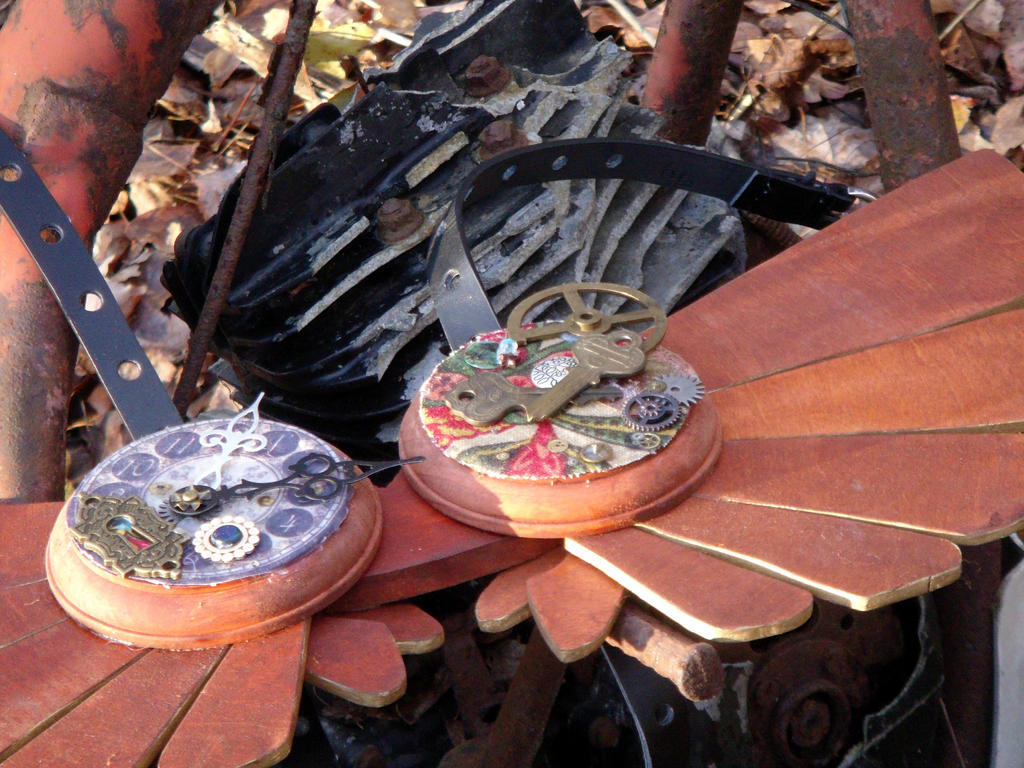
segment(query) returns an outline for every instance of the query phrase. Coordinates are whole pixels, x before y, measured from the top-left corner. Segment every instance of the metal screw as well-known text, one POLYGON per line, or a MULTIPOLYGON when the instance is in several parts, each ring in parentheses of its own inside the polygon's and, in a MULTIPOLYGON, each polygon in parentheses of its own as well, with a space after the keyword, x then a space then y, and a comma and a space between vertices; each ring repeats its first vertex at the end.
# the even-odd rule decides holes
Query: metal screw
POLYGON ((491 95, 500 91, 506 87, 511 80, 511 73, 499 63, 496 58, 489 56, 479 56, 468 65, 464 72, 465 90, 468 95, 479 98, 491 95))
POLYGON ((611 448, 607 445, 603 443, 592 443, 583 447, 580 453, 581 458, 588 463, 598 463, 610 460, 613 454, 611 448))
POLYGON ((502 119, 493 122, 484 128, 479 135, 480 144, 479 151, 479 156, 482 161, 509 150, 530 145, 525 133, 509 120, 502 119))
POLYGON ((424 220, 424 215, 408 199, 390 198, 382 203, 378 211, 377 220, 378 224, 377 233, 380 240, 387 244, 397 243, 413 234, 420 227, 424 220))
POLYGON ((807 749, 817 746, 828 736, 831 728, 831 716, 828 704, 820 700, 811 698, 803 700, 789 720, 789 737, 792 743, 800 748, 807 749))

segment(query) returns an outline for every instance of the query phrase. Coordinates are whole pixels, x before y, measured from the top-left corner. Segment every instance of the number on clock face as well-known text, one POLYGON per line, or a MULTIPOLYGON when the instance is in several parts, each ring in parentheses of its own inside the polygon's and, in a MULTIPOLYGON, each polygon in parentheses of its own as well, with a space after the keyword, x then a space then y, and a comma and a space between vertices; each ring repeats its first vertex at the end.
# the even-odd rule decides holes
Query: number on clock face
MULTIPOLYGON (((82 481, 78 492, 125 497, 136 495, 152 508, 166 511, 169 494, 180 488, 210 480, 219 461, 224 486, 244 480, 267 484, 289 476, 289 465, 306 454, 320 453, 342 461, 343 457, 331 446, 308 432, 264 419, 249 427, 257 439, 250 441, 251 449, 234 450, 226 456, 216 445, 204 445, 204 435, 215 430, 225 430, 228 420, 209 420, 165 429, 132 443, 104 460, 82 481)), ((239 515, 256 525, 261 535, 256 549, 242 559, 226 563, 215 563, 198 556, 189 543, 182 559, 181 577, 174 584, 213 584, 264 573, 283 566, 319 546, 343 524, 353 490, 347 484, 339 494, 325 500, 298 499, 289 487, 255 493, 252 499, 234 498, 226 502, 217 514, 239 515)), ((174 516, 177 532, 193 537, 204 519, 174 516)), ((73 499, 67 510, 68 525, 74 524, 78 509, 77 499, 73 499)), ((96 558, 83 550, 95 563, 96 558)))

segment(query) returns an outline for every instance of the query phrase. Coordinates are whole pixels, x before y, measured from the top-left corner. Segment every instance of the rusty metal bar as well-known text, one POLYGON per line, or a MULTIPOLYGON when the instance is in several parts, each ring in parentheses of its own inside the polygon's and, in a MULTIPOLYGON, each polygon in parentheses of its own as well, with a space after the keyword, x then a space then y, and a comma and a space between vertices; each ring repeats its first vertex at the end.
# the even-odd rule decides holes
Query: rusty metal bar
POLYGON ((465 735, 471 739, 485 735, 488 727, 487 715, 497 706, 500 696, 473 635, 472 629, 473 621, 468 615, 459 613, 448 617, 443 623, 445 635, 444 656, 465 735))
POLYGON ((538 628, 534 627, 515 676, 497 717, 487 737, 487 746, 480 768, 530 768, 540 746, 548 719, 563 678, 566 665, 552 653, 538 628))
MULTIPOLYGON (((150 107, 164 90, 188 43, 207 21, 216 0, 35 0, 15 4, 0 34, 0 128, 19 145, 87 243, 103 221, 139 153, 142 133, 150 107)), ((0 408, 0 500, 37 501, 62 498, 64 481, 64 430, 76 346, 59 309, 32 260, 8 225, 0 224, 0 408)))
POLYGON ((608 643, 634 658, 673 683, 686 698, 695 701, 712 699, 722 692, 725 676, 721 660, 715 648, 709 643, 691 638, 628 602, 623 608, 607 639, 608 643))
POLYGON ((661 136, 677 143, 701 145, 706 141, 714 114, 719 104, 721 84, 742 7, 742 0, 667 0, 643 96, 643 105, 662 114, 666 122, 661 136))
POLYGON ((228 297, 236 268, 251 224, 269 181, 271 167, 279 138, 284 129, 291 102, 295 81, 301 65, 317 3, 313 0, 293 0, 290 16, 284 39, 276 50, 276 65, 267 76, 264 123, 256 137, 239 190, 238 201, 232 214, 216 269, 194 331, 189 341, 187 356, 174 393, 174 403, 180 414, 184 417, 203 366, 206 354, 228 297))
POLYGON ((866 99, 881 163, 881 176, 886 189, 892 189, 961 156, 938 41, 928 0, 910 0, 906 2, 877 2, 873 0, 848 0, 845 4, 859 64, 863 75, 866 99))
MULTIPOLYGON (((847 0, 846 8, 865 87, 865 93, 881 163, 882 181, 889 190, 961 156, 937 37, 928 0, 900 3, 847 0)), ((945 681, 942 695, 949 714, 949 728, 940 728, 940 764, 945 768, 981 768, 988 765, 992 714, 993 604, 1000 577, 1000 551, 998 543, 965 549, 962 579, 935 594, 942 626, 945 681)))

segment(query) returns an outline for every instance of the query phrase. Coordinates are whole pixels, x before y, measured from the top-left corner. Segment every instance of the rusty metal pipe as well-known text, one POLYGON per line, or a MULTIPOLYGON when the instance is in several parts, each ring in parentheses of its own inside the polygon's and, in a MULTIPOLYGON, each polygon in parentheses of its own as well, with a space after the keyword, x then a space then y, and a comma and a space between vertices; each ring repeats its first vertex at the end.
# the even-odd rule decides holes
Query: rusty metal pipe
MULTIPOLYGON (((140 152, 142 131, 152 104, 162 94, 187 45, 208 19, 218 0, 23 0, 14 5, 0 35, 0 128, 18 144, 87 243, 104 219, 140 152)), ((0 408, 0 499, 34 502, 64 497, 64 429, 76 344, 36 266, 6 222, 0 224, 0 408)))
POLYGON ((742 7, 742 0, 667 0, 643 96, 643 105, 661 114, 667 120, 661 136, 677 143, 701 145, 706 141, 713 117, 720 101, 721 84, 742 7))
POLYGON ((886 189, 892 189, 961 156, 938 40, 928 0, 912 0, 905 2, 878 2, 874 0, 847 0, 845 6, 858 60, 863 76, 868 110, 879 151, 882 181, 886 189))
MULTIPOLYGON (((865 87, 865 95, 880 158, 883 184, 889 190, 961 156, 938 42, 928 1, 879 3, 872 0, 847 0, 846 8, 865 87)), ((940 728, 941 766, 977 768, 988 766, 992 711, 993 669, 992 610, 1000 575, 1000 551, 997 543, 965 549, 962 579, 935 594, 942 626, 945 681, 942 694, 949 714, 948 728, 940 728)))

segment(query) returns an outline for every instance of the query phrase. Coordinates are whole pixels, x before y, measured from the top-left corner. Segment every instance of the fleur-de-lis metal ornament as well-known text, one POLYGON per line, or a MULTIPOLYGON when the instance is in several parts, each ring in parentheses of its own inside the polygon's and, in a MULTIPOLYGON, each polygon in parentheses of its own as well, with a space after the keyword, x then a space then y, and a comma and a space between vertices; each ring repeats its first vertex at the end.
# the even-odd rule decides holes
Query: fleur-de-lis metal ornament
POLYGON ((199 442, 206 447, 219 447, 220 453, 215 459, 211 471, 215 475, 209 485, 216 487, 222 483, 222 470, 236 451, 255 452, 262 450, 267 444, 267 438, 257 432, 260 420, 258 408, 263 396, 262 391, 250 406, 240 412, 222 429, 214 429, 202 435, 199 442))

